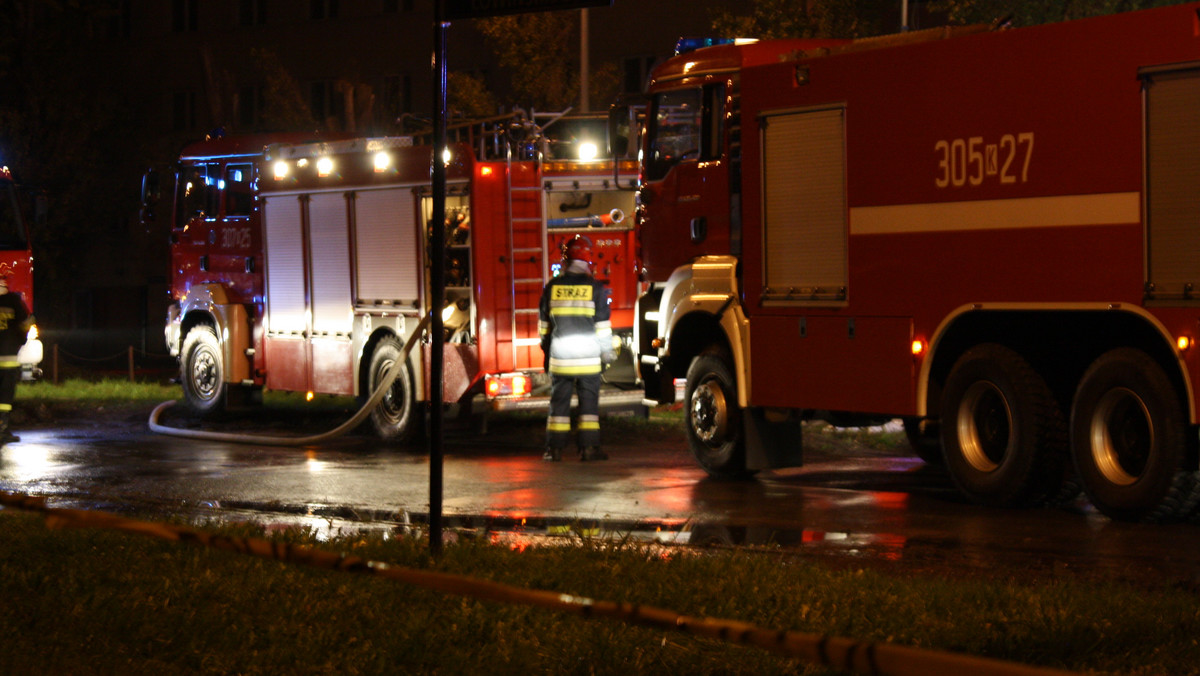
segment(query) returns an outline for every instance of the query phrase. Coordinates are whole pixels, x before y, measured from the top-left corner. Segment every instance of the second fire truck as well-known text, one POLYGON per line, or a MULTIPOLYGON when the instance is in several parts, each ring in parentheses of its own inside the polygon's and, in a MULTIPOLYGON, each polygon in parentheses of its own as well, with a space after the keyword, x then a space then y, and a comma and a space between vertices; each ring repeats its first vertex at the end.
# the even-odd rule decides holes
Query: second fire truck
POLYGON ((644 145, 638 228, 645 279, 655 284, 643 301, 638 343, 648 397, 671 401, 674 378, 686 378, 687 434, 698 462, 713 475, 739 475, 800 462, 800 420, 816 417, 847 426, 903 418, 919 454, 946 465, 958 488, 978 502, 1001 505, 1037 503, 1069 495, 1081 485, 1099 511, 1128 520, 1184 518, 1197 512, 1200 331, 1200 4, 1185 5, 1022 29, 958 28, 842 43, 783 41, 709 47, 678 56, 653 71, 644 145))
MULTIPOLYGON (((35 191, 31 191, 16 182, 9 167, 0 164, 0 273, 6 277, 9 292, 19 294, 30 311, 34 311, 33 298, 33 259, 29 236, 30 220, 42 218, 45 212, 45 199, 35 191)), ((32 380, 41 377, 40 364, 43 358, 43 348, 36 325, 30 327, 26 342, 17 355, 21 366, 23 380, 32 380)))
MULTIPOLYGON (((172 303, 166 329, 167 345, 179 357, 184 395, 190 406, 204 412, 260 395, 261 389, 368 397, 400 355, 402 346, 430 309, 431 229, 445 228, 444 308, 444 399, 465 404, 479 394, 496 410, 545 404, 538 394, 547 381, 538 338, 538 302, 543 285, 556 271, 561 243, 579 233, 590 238, 597 256, 596 273, 611 289, 614 329, 630 342, 636 293, 632 229, 634 163, 585 159, 558 159, 535 154, 532 159, 480 159, 479 147, 455 145, 446 154, 448 190, 445 222, 434 222, 430 186, 431 148, 406 137, 311 139, 300 137, 256 136, 213 139, 187 147, 181 155, 172 220, 172 303)), ((387 396, 371 415, 372 425, 383 438, 406 438, 419 427, 430 384, 428 342, 413 350, 387 396)), ((613 390, 608 403, 641 403, 640 393, 613 390)))

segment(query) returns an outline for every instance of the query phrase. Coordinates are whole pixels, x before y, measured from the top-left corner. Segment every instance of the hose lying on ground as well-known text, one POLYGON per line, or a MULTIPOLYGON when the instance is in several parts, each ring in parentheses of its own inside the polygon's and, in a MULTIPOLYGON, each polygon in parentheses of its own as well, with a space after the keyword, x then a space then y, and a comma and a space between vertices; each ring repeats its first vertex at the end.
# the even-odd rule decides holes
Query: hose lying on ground
POLYGON ((174 399, 161 403, 151 412, 148 423, 151 431, 166 435, 188 438, 221 441, 235 443, 250 443, 277 446, 299 446, 320 443, 339 436, 357 427, 379 404, 390 389, 396 378, 404 369, 395 367, 404 363, 419 337, 425 333, 432 315, 426 315, 409 337, 392 367, 388 369, 379 385, 365 404, 346 422, 334 429, 320 434, 302 437, 261 436, 238 433, 228 433, 172 428, 158 423, 158 419, 162 412, 176 403, 174 399))

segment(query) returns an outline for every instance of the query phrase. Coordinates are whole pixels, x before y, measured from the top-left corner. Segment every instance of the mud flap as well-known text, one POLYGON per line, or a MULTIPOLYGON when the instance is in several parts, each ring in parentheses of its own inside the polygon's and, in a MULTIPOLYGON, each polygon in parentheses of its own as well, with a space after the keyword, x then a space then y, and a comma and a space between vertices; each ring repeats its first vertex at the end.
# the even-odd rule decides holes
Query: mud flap
POLYGON ((776 419, 769 419, 766 411, 761 408, 748 408, 743 410, 743 425, 746 447, 746 469, 753 470, 800 466, 802 462, 802 426, 799 417, 790 415, 776 419))

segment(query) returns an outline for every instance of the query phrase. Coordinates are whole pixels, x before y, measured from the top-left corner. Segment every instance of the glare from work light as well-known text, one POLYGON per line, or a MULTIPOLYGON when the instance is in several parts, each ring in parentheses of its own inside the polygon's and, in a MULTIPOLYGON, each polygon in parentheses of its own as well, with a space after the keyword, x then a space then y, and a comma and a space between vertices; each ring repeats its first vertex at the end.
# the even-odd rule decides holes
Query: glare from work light
POLYGON ((452 156, 451 149, 448 147, 443 149, 442 156, 443 161, 447 166, 451 162, 452 156))
POLYGON ((585 161, 590 161, 595 159, 598 155, 598 148, 596 144, 592 142, 583 142, 579 145, 578 156, 579 159, 585 161))
POLYGON ((377 173, 382 172, 388 169, 391 163, 391 158, 386 152, 380 151, 374 155, 374 168, 377 173))
POLYGON ((333 166, 333 160, 329 157, 321 157, 317 162, 317 167, 318 175, 323 177, 328 175, 332 172, 333 166))
POLYGON ((1192 339, 1188 336, 1179 336, 1177 339, 1177 346, 1180 351, 1185 351, 1189 349, 1192 343, 1192 339))

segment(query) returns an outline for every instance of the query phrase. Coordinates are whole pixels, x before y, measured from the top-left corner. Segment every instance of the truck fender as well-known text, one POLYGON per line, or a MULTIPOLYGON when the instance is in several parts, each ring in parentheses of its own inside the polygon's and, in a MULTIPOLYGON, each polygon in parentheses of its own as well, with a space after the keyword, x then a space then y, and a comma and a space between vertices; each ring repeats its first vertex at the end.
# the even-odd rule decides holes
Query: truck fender
POLYGON ((665 285, 659 309, 659 338, 662 344, 659 350, 660 361, 665 360, 678 345, 674 330, 685 317, 698 312, 710 314, 717 319, 730 349, 737 383, 739 406, 748 407, 750 384, 749 324, 739 300, 737 273, 738 259, 731 256, 705 256, 675 270, 665 285))
POLYGON ((230 302, 225 288, 218 284, 201 284, 192 286, 179 304, 177 312, 173 309, 169 312, 168 337, 173 354, 179 355, 181 341, 185 338, 184 327, 190 327, 197 313, 204 315, 212 322, 221 346, 225 369, 226 382, 236 383, 252 379, 252 366, 250 353, 252 333, 246 308, 243 304, 230 302))

